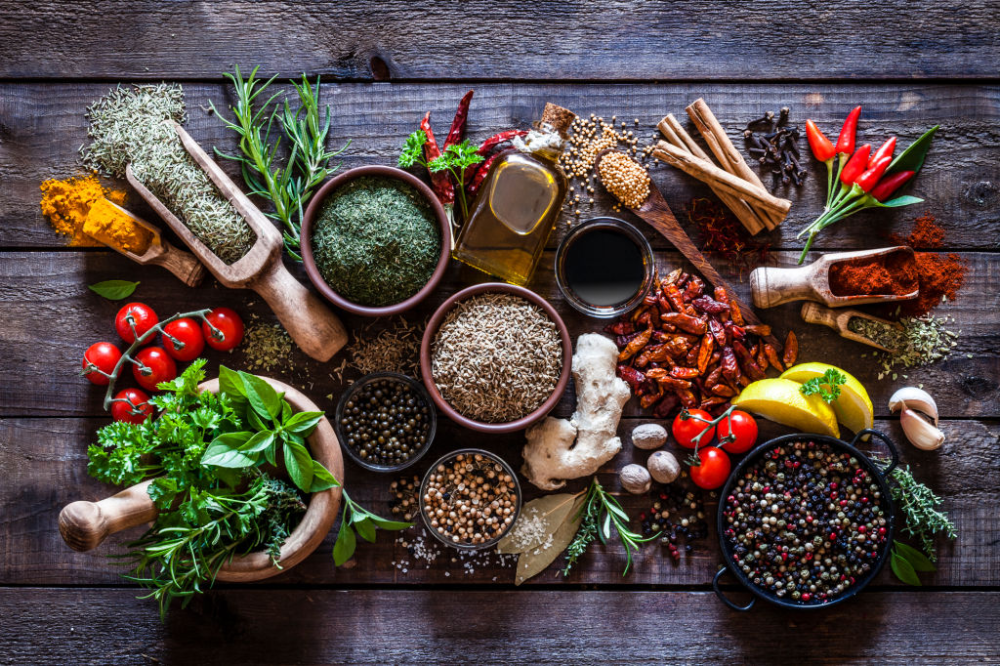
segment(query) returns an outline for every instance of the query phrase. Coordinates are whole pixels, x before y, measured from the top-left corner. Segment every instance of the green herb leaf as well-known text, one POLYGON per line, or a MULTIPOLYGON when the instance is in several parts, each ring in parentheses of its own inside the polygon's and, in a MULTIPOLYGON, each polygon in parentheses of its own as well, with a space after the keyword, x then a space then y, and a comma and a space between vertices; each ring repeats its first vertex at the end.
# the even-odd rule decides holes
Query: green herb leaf
POLYGON ((887 208, 893 208, 902 207, 919 203, 922 203, 924 200, 920 198, 909 195, 904 195, 882 202, 875 202, 878 207, 887 208))
POLYGON ((251 456, 240 451, 232 448, 225 444, 212 444, 206 449, 204 454, 201 459, 201 465, 231 468, 241 468, 250 467, 256 464, 256 460, 251 456))
POLYGON ((299 412, 283 422, 283 427, 286 431, 308 437, 315 429, 324 416, 323 412, 314 411, 316 412, 299 412))
POLYGON ((935 125, 909 146, 891 162, 885 173, 887 175, 899 171, 910 171, 919 172, 923 164, 931 145, 932 140, 939 126, 935 125))
POLYGON ((260 415, 275 419, 281 414, 281 397, 275 389, 267 382, 259 377, 243 372, 239 372, 246 388, 246 395, 253 409, 260 415))
POLYGON ((401 168, 408 168, 416 164, 424 164, 423 151, 423 147, 427 140, 427 136, 423 130, 417 130, 408 136, 405 142, 398 160, 398 166, 401 168))
POLYGON ((846 384, 847 378, 844 374, 830 367, 822 376, 811 379, 801 385, 799 391, 806 396, 815 394, 819 394, 822 400, 828 403, 832 403, 838 399, 841 394, 840 386, 846 384))
POLYGON ((228 367, 219 365, 219 376, 220 392, 231 397, 243 396, 245 399, 247 395, 243 380, 239 373, 228 368, 228 367))
POLYGON ((298 443, 284 442, 284 462, 290 478, 297 487, 308 492, 312 485, 313 475, 313 461, 307 449, 298 443))
POLYGON ((134 282, 122 280, 108 280, 93 284, 87 287, 97 294, 109 300, 115 301, 124 299, 132 295, 140 282, 134 282))
POLYGON ((312 465, 313 476, 311 485, 308 492, 313 493, 321 492, 340 485, 336 479, 322 464, 317 461, 313 460, 312 465))
POLYGON ((353 528, 356 530, 358 536, 367 541, 373 544, 376 540, 376 529, 374 524, 369 518, 365 517, 364 519, 352 523, 353 528))
POLYGON ((920 581, 915 572, 914 568, 910 562, 893 550, 891 553, 890 565, 892 570, 896 577, 907 585, 916 586, 922 586, 920 581))
POLYGON ((894 551, 907 560, 912 566, 915 571, 922 572, 935 572, 936 568, 932 562, 922 553, 914 548, 904 543, 894 540, 894 551))
POLYGON ((453 170, 460 173, 470 166, 482 162, 485 158, 477 153, 477 148, 466 140, 459 144, 453 144, 445 149, 440 156, 429 162, 428 167, 431 172, 438 172, 446 170, 453 170))
POLYGON ((376 515, 369 513, 368 518, 376 525, 380 528, 385 530, 396 531, 409 528, 413 526, 413 523, 407 522, 389 520, 376 515))
POLYGON ((247 440, 244 444, 239 447, 240 451, 249 454, 262 452, 273 445, 275 438, 273 432, 265 431, 259 431, 247 440))
POLYGON ((344 521, 341 525, 333 550, 333 554, 335 566, 341 566, 353 556, 356 548, 356 539, 354 531, 348 522, 344 521))

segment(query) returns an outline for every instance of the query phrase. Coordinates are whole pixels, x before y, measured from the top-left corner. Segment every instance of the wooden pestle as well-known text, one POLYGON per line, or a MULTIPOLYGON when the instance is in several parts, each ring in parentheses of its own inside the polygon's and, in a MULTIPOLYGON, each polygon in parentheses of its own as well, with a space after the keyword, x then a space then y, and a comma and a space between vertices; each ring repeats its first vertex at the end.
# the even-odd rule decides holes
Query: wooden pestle
POLYGON ((903 295, 873 295, 839 296, 833 294, 829 285, 829 270, 832 265, 842 261, 875 257, 903 251, 913 258, 913 249, 906 246, 895 247, 824 255, 810 265, 792 268, 758 267, 750 274, 750 284, 753 301, 757 307, 768 308, 785 303, 802 300, 816 301, 831 307, 901 301, 915 298, 920 294, 918 289, 903 295))
POLYGON ((900 330, 904 329, 899 322, 893 322, 853 309, 847 309, 835 310, 811 301, 803 304, 800 315, 806 323, 823 325, 838 332, 840 336, 890 353, 895 353, 895 349, 887 348, 860 334, 850 330, 849 323, 851 319, 858 318, 870 320, 900 330))
POLYGON ((155 519, 159 511, 148 496, 147 488, 154 480, 150 479, 127 488, 116 494, 98 502, 76 501, 63 508, 59 515, 59 530, 65 542, 74 550, 82 552, 90 550, 101 544, 110 534, 146 523, 155 519))

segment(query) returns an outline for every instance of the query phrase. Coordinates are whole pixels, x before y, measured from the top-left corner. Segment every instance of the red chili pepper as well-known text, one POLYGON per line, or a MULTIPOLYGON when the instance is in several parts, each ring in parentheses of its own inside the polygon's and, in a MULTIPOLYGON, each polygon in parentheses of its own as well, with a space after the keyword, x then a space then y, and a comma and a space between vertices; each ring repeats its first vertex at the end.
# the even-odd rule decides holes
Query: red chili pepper
POLYGON ((857 106, 848 114, 836 144, 836 153, 853 154, 855 146, 855 138, 858 121, 862 107, 857 106))
MULTIPOLYGON (((446 171, 435 172, 431 171, 430 175, 432 186, 438 198, 442 204, 454 204, 455 196, 454 188, 446 171)), ((424 159, 429 163, 441 155, 441 151, 434 136, 430 123, 430 112, 427 112, 420 125, 428 140, 424 143, 424 159)))
POLYGON ((876 162, 874 166, 866 170, 856 179, 855 184, 860 187, 863 192, 869 192, 879 180, 892 161, 891 155, 886 155, 876 162))
POLYGON ((480 164, 478 169, 475 175, 467 186, 467 190, 470 195, 474 195, 478 190, 482 183, 485 179, 492 165, 496 159, 501 153, 498 153, 490 157, 480 164))
POLYGON ((463 139, 465 134, 469 109, 474 91, 470 90, 464 95, 459 104, 448 135, 444 144, 444 148, 460 143, 463 139))
POLYGON ((476 152, 480 155, 485 155, 498 145, 519 136, 525 136, 528 132, 525 130, 509 130, 497 134, 485 140, 476 152))
POLYGON ((825 162, 835 156, 836 150, 833 143, 821 132, 812 120, 806 120, 806 128, 807 138, 810 146, 815 158, 821 162, 825 162))
POLYGON ((867 164, 867 168, 870 169, 882 158, 887 156, 891 157, 893 155, 896 142, 896 137, 890 137, 887 141, 882 144, 876 152, 872 155, 867 164))
POLYGON ((853 184, 860 175, 865 171, 871 148, 871 144, 863 144, 852 156, 844 166, 841 172, 840 177, 841 182, 847 185, 853 184))
POLYGON ((892 174, 884 178, 871 190, 870 195, 881 203, 887 199, 904 184, 915 175, 916 171, 900 171, 892 174))

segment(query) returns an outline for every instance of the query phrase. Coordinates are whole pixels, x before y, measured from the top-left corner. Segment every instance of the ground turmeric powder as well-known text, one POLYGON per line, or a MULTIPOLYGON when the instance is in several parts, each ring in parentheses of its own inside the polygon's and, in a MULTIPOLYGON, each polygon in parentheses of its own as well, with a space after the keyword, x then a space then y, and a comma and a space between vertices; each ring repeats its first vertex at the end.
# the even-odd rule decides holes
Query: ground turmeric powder
POLYGON ((126 251, 138 255, 144 254, 149 248, 152 242, 153 236, 151 232, 137 223, 125 213, 104 197, 94 202, 91 206, 83 227, 84 232, 95 239, 120 251, 126 251))
POLYGON ((93 203, 103 197, 119 204, 124 203, 125 191, 109 190, 103 187, 95 174, 63 180, 50 179, 41 184, 43 195, 40 203, 42 212, 48 219, 57 232, 70 237, 69 246, 97 246, 101 244, 86 234, 83 228, 88 213, 93 203))

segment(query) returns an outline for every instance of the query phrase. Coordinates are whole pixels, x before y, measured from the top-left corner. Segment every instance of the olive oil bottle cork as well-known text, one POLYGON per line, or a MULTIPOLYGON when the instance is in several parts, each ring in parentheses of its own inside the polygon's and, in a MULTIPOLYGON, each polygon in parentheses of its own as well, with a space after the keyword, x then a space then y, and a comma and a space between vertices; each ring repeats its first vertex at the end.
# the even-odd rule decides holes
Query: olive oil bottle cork
POLYGON ((543 125, 547 124, 565 140, 569 135, 569 130, 576 118, 576 114, 569 110, 549 102, 547 102, 543 110, 542 115, 539 121, 539 125, 543 125))

